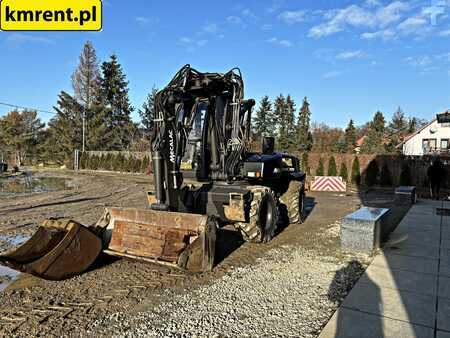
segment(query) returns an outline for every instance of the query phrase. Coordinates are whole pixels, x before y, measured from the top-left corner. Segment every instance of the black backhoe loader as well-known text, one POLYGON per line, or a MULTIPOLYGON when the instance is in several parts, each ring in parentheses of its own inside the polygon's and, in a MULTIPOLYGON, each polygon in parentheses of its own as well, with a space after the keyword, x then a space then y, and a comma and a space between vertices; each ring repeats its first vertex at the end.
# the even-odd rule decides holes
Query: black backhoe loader
POLYGON ((86 227, 73 221, 48 220, 30 240, 13 252, 8 252, 0 255, 0 262, 13 268, 45 278, 56 280, 67 278, 85 271, 102 251, 112 255, 160 263, 194 271, 207 271, 213 269, 215 253, 216 229, 226 224, 233 224, 239 230, 246 241, 257 242, 269 242, 274 235, 280 216, 280 206, 284 206, 285 213, 290 223, 301 223, 304 216, 305 192, 305 174, 300 171, 298 157, 274 151, 274 138, 263 138, 261 154, 250 151, 251 112, 256 101, 244 99, 244 83, 239 69, 235 68, 226 73, 201 73, 186 64, 174 77, 167 86, 156 94, 151 147, 154 182, 154 191, 148 193, 149 209, 107 208, 103 216, 96 224, 86 227), (184 176, 194 179, 196 184, 190 185, 185 182, 184 176))

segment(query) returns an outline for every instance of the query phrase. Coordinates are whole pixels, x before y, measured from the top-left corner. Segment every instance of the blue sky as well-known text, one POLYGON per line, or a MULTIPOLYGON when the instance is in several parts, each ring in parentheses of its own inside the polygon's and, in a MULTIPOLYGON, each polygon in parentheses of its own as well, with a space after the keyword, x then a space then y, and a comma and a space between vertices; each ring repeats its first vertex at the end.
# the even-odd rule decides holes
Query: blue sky
MULTIPOLYGON (((238 65, 243 73, 246 86, 246 96, 258 99, 263 95, 275 96, 280 93, 291 94, 299 105, 304 95, 309 97, 314 121, 326 123, 333 126, 345 126, 351 117, 360 125, 370 119, 376 110, 382 110, 388 117, 400 105, 407 114, 430 120, 435 113, 450 108, 450 0, 402 1, 367 0, 363 1, 295 0, 188 1, 104 0, 104 19, 102 32, 51 32, 47 33, 15 32, 0 32, 0 62, 1 66, 0 101, 51 110, 61 89, 71 92, 70 77, 76 65, 84 41, 92 40, 100 60, 105 60, 113 52, 117 54, 130 82, 130 96, 134 107, 140 107, 152 86, 163 87, 181 66, 188 63, 201 71, 225 71, 238 65)), ((0 116, 9 110, 0 106, 0 116)), ((49 115, 41 114, 42 120, 48 120, 49 115)), ((136 112, 133 117, 138 120, 136 112)))

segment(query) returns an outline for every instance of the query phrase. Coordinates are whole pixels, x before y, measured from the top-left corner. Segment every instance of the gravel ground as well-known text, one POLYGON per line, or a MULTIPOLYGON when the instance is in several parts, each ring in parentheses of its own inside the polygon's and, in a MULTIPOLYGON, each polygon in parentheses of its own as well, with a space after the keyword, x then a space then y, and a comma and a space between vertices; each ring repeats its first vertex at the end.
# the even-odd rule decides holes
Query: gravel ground
POLYGON ((192 337, 203 336, 248 336, 253 337, 272 336, 317 337, 321 330, 342 300, 362 273, 367 263, 367 258, 361 257, 361 263, 353 259, 343 262, 334 257, 317 257, 315 252, 285 246, 268 252, 265 258, 260 258, 255 266, 237 268, 212 284, 184 294, 172 295, 173 299, 150 310, 133 316, 125 313, 116 313, 93 323, 90 333, 119 336, 192 337))
MULTIPOLYGON (((263 245, 245 243, 233 227, 221 229, 218 236, 216 266, 212 272, 195 275, 156 265, 123 259, 102 258, 91 270, 78 277, 61 282, 45 281, 23 274, 0 294, 0 336, 177 336, 280 336, 317 337, 322 328, 367 265, 367 258, 347 255, 340 251, 339 228, 342 217, 358 208, 363 203, 373 202, 375 206, 392 206, 392 195, 308 193, 307 204, 310 214, 304 224, 294 224, 282 229, 272 241, 263 245)), ((42 220, 51 217, 69 217, 88 225, 96 221, 107 206, 146 207, 145 193, 151 186, 152 177, 101 173, 41 172, 38 177, 61 177, 76 183, 76 187, 46 193, 5 197, 0 200, 0 252, 15 246, 33 233, 42 220)), ((393 214, 400 220, 406 210, 399 210, 393 214)), ((10 278, 0 272, 0 284, 10 278)))

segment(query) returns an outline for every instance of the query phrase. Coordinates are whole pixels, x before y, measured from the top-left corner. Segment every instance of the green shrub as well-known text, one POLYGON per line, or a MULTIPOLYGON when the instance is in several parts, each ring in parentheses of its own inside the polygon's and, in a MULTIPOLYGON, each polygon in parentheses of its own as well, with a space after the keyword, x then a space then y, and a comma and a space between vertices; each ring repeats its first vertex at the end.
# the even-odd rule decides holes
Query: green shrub
POLYGON ((376 160, 374 158, 369 164, 366 170, 365 177, 365 184, 370 187, 373 186, 377 185, 379 182, 378 178, 379 172, 379 168, 376 160))
POLYGON ((319 160, 318 166, 316 170, 316 176, 324 176, 324 167, 323 160, 321 157, 319 160))
POLYGON ((300 164, 300 169, 304 172, 306 173, 308 169, 309 163, 309 157, 307 152, 304 152, 302 155, 301 161, 300 164))
POLYGON ((356 156, 353 162, 352 167, 351 179, 352 183, 357 184, 355 185, 360 185, 361 181, 360 166, 359 158, 357 157, 356 156))
POLYGON ((344 181, 347 181, 348 179, 348 171, 345 161, 343 160, 341 164, 339 176, 341 176, 344 181))
POLYGON ((392 176, 390 171, 389 168, 385 162, 381 170, 380 179, 380 185, 383 186, 388 187, 392 186, 392 176))
POLYGON ((146 173, 149 165, 150 164, 150 160, 148 156, 145 156, 143 159, 142 164, 140 170, 141 173, 146 173))
POLYGON ((328 176, 337 176, 337 169, 336 162, 334 156, 331 156, 328 163, 328 176))

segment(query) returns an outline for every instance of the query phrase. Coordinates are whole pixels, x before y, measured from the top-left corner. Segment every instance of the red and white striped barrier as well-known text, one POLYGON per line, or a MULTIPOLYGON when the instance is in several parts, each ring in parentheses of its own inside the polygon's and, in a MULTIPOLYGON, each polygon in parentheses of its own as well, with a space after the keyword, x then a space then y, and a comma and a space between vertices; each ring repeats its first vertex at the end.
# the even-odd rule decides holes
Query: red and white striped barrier
POLYGON ((312 182, 310 187, 311 191, 320 191, 341 192, 346 192, 346 182, 343 181, 342 177, 338 176, 315 176, 313 181, 312 182))

